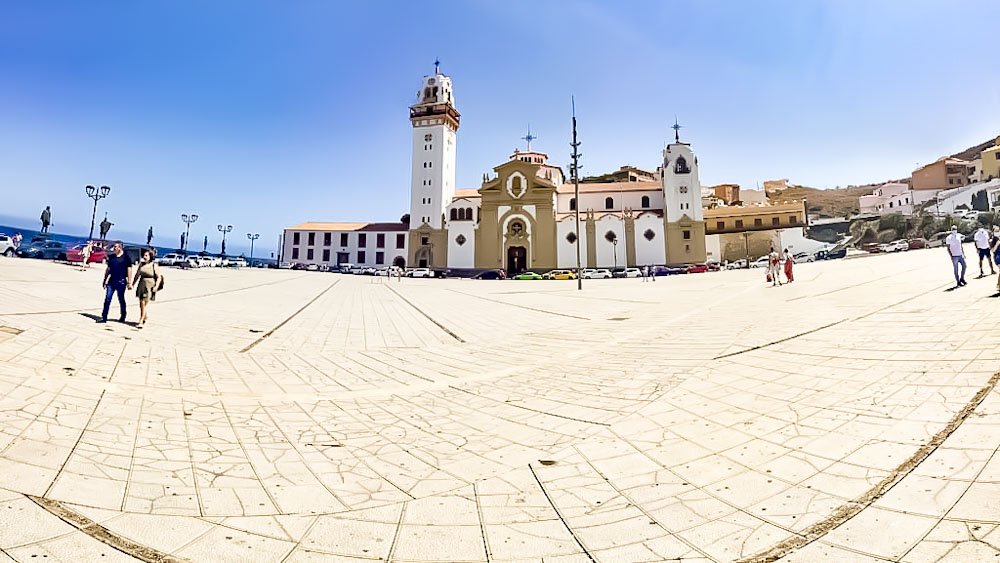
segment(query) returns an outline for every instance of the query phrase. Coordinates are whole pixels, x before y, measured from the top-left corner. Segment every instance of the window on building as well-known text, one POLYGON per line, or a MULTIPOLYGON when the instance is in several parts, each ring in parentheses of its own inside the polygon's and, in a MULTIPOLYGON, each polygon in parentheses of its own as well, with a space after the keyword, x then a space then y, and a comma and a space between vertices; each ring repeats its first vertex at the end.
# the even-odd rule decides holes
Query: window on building
POLYGON ((780 224, 780 218, 778 217, 773 217, 772 220, 772 225, 776 226, 780 224))
POLYGON ((472 208, 466 208, 465 211, 465 219, 471 221, 473 218, 473 213, 472 208))
POLYGON ((736 228, 740 228, 744 227, 744 223, 743 220, 739 220, 738 218, 735 223, 736 228))
POLYGON ((892 208, 894 207, 894 202, 890 201, 889 203, 889 207, 892 208))
POLYGON ((797 216, 794 215, 789 217, 789 224, 796 225, 794 224, 798 224, 798 220, 797 216))
POLYGON ((364 251, 358 251, 357 254, 357 261, 360 265, 361 264, 365 263, 366 259, 366 252, 364 251))
POLYGON ((314 258, 314 251, 311 247, 307 249, 306 258, 308 260, 313 260, 314 258))
POLYGON ((300 243, 300 234, 302 233, 296 232, 294 233, 293 234, 293 244, 295 245, 299 245, 300 243))
POLYGON ((366 234, 362 233, 359 233, 358 238, 358 247, 361 248, 365 248, 367 244, 367 239, 366 234))
POLYGON ((311 246, 315 245, 315 234, 314 232, 310 232, 309 234, 308 232, 308 245, 311 246))
POLYGON ((384 264, 384 252, 376 252, 376 264, 379 265, 384 264))
POLYGON ((396 249, 400 249, 404 248, 405 244, 405 235, 403 234, 397 234, 396 237, 396 249))
POLYGON ((341 233, 340 238, 340 246, 346 247, 349 243, 349 237, 348 233, 341 233))
POLYGON ((613 198, 609 197, 608 196, 605 200, 605 209, 613 209, 614 205, 614 203, 613 198))
POLYGON ((299 257, 299 248, 293 246, 292 251, 292 259, 296 261, 299 257))
POLYGON ((326 232, 328 233, 324 233, 324 246, 331 246, 332 242, 332 233, 326 232))
POLYGON ((686 240, 690 240, 691 238, 691 234, 690 230, 684 230, 683 233, 683 239, 686 240))
POLYGON ((376 247, 379 248, 384 248, 385 246, 385 234, 377 234, 376 237, 376 247))
POLYGON ((761 217, 756 219, 754 219, 754 226, 761 226, 763 225, 761 217))
POLYGON ((325 262, 329 262, 330 260, 330 250, 328 249, 324 249, 322 255, 322 261, 325 262))
POLYGON ((572 211, 576 210, 577 206, 576 205, 576 199, 574 198, 570 198, 569 203, 569 209, 572 211))
POLYGON ((428 245, 429 241, 429 237, 425 236, 421 236, 420 238, 421 242, 421 245, 424 246, 428 245))
POLYGON ((725 228, 725 222, 723 221, 718 221, 717 224, 717 230, 724 230, 725 228))
POLYGON ((650 206, 650 200, 649 196, 642 196, 641 201, 641 207, 644 208, 649 208, 650 206))
POLYGON ((456 208, 452 208, 450 212, 450 218, 453 222, 454 221, 458 220, 458 211, 456 208))

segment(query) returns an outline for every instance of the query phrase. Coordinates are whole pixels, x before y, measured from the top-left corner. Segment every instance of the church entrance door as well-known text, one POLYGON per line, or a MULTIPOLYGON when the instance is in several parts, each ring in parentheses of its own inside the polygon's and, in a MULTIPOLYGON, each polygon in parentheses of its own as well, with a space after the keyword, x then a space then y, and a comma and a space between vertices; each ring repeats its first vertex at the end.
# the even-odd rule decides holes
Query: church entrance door
POLYGON ((507 255, 507 273, 510 277, 521 273, 526 270, 526 262, 527 252, 525 247, 521 246, 512 246, 508 248, 507 255))
POLYGON ((397 256, 394 260, 392 265, 398 268, 405 268, 405 260, 402 256, 397 256))

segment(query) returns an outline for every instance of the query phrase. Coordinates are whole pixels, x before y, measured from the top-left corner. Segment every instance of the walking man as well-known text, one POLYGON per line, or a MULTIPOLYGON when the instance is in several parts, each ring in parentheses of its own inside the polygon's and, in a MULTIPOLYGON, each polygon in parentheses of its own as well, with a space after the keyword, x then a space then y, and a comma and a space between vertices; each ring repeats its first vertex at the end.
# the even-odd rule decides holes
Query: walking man
POLYGON ((772 282, 772 286, 778 286, 782 285, 779 278, 780 266, 779 267, 780 261, 779 256, 772 245, 768 258, 768 272, 772 282))
POLYGON ((131 290, 132 286, 131 268, 132 264, 130 259, 123 251, 122 242, 116 241, 112 248, 112 254, 107 257, 107 265, 102 284, 105 289, 106 294, 101 318, 98 322, 106 324, 113 295, 117 293, 120 309, 119 322, 125 323, 126 317, 126 310, 125 293, 126 289, 131 290))
POLYGON ((966 272, 967 266, 964 255, 964 249, 962 245, 962 236, 958 231, 957 226, 952 226, 951 233, 945 238, 945 247, 948 251, 953 264, 954 275, 956 280, 956 287, 966 286, 967 283, 964 277, 966 272))
POLYGON ((41 214, 40 219, 42 226, 40 233, 48 233, 48 229, 51 223, 51 215, 50 206, 46 206, 46 207, 41 214))
POLYGON ((991 256, 990 247, 990 233, 982 224, 975 234, 974 238, 979 260, 980 278, 985 277, 983 265, 984 258, 989 265, 991 270, 991 275, 996 273, 991 256))
POLYGON ((152 226, 150 226, 147 233, 147 246, 151 246, 151 241, 154 235, 152 226))

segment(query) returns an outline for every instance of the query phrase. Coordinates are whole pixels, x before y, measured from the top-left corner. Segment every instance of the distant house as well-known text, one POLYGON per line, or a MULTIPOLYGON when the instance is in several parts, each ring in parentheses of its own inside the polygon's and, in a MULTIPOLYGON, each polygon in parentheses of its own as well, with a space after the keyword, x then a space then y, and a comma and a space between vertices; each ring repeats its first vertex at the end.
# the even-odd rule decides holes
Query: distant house
POLYGON ((910 215, 913 211, 913 194, 910 186, 904 183, 887 183, 876 188, 872 194, 861 196, 859 200, 860 213, 865 214, 876 214, 881 215, 895 213, 910 215))

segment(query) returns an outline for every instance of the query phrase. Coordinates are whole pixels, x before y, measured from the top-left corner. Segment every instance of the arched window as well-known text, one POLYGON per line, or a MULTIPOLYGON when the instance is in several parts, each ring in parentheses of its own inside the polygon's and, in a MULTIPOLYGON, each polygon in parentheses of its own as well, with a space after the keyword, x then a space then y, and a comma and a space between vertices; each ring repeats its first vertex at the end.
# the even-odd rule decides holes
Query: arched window
POLYGON ((650 200, 649 196, 642 196, 641 201, 641 207, 645 208, 649 208, 650 206, 650 200))
POLYGON ((613 209, 614 205, 613 198, 608 196, 605 200, 605 208, 608 209, 613 209))
POLYGON ((465 219, 471 221, 473 218, 472 208, 466 208, 465 211, 465 219))
POLYGON ((683 156, 679 156, 675 163, 675 168, 674 172, 678 174, 685 174, 691 172, 683 156))
POLYGON ((569 208, 571 211, 576 210, 577 207, 575 198, 571 198, 569 201, 569 208))
POLYGON ((453 208, 452 208, 450 212, 450 219, 453 221, 458 220, 457 209, 453 208))

